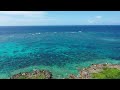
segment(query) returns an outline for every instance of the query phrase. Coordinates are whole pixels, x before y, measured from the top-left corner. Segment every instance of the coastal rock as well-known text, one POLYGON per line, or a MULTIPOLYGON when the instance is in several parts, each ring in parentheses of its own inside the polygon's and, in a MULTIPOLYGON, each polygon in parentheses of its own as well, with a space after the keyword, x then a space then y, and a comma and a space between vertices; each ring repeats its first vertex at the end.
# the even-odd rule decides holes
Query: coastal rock
POLYGON ((12 79, 52 79, 52 73, 50 71, 46 70, 35 70, 32 72, 27 72, 21 73, 14 75, 11 77, 9 78, 12 79))
MULTIPOLYGON (((90 66, 86 68, 84 68, 81 70, 80 71, 78 75, 77 76, 73 74, 69 75, 68 78, 62 78, 65 79, 93 79, 93 76, 91 76, 95 73, 102 73, 100 72, 107 68, 109 70, 111 70, 112 67, 112 71, 114 69, 116 69, 114 70, 119 69, 116 71, 120 72, 118 70, 120 70, 120 65, 118 64, 110 64, 106 63, 104 64, 93 64, 90 66)), ((19 73, 17 74, 12 76, 12 77, 9 78, 11 79, 53 79, 52 74, 50 71, 46 70, 39 70, 35 69, 31 72, 29 72, 19 73)), ((110 72, 111 74, 111 71, 110 72)))
POLYGON ((69 76, 69 79, 93 79, 92 76, 93 73, 98 73, 102 71, 106 68, 112 68, 120 70, 120 65, 118 64, 112 64, 107 63, 103 64, 93 64, 87 68, 82 68, 84 69, 80 70, 80 72, 78 76, 72 75, 69 76), (80 75, 80 76, 79 77, 79 75, 80 75))
POLYGON ((69 74, 69 79, 77 79, 77 77, 75 75, 71 74, 70 76, 69 74))

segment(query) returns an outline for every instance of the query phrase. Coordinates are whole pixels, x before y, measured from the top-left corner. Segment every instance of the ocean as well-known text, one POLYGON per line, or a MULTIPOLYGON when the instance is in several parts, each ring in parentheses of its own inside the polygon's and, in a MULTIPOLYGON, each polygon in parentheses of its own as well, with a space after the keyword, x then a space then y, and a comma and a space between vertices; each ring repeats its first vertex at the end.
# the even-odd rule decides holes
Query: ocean
POLYGON ((4 78, 6 79, 10 77, 15 74, 22 72, 26 72, 31 71, 35 69, 48 70, 52 72, 53 73, 53 77, 58 78, 62 78, 67 77, 71 74, 77 75, 81 69, 90 66, 91 64, 106 63, 120 64, 120 26, 118 25, 95 25, 91 26, 87 25, 83 26, 75 25, 77 26, 1 26, 0 29, 0 79, 4 78))

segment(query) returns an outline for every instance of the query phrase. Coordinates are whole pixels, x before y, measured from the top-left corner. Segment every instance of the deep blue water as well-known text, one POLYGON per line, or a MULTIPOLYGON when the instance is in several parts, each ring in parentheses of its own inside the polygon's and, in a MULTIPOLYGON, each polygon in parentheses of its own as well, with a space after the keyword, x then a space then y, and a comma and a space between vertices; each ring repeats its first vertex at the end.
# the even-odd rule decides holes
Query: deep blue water
POLYGON ((86 26, 86 25, 84 26, 80 25, 82 26, 77 25, 75 26, 1 26, 0 29, 0 34, 7 34, 22 33, 26 33, 31 32, 29 33, 40 32, 76 32, 80 31, 89 32, 115 32, 113 33, 119 32, 120 34, 119 28, 120 30, 120 26, 118 25, 95 25, 91 26, 93 25, 89 26, 90 25, 86 26))
POLYGON ((40 69, 48 69, 53 73, 55 77, 59 76, 60 77, 64 77, 72 73, 76 74, 78 68, 82 68, 90 65, 96 63, 107 63, 105 62, 114 63, 120 63, 120 26, 106 25, 108 26, 10 26, 6 26, 0 27, 0 78, 7 78, 16 73, 24 71, 30 71, 35 68, 40 69))

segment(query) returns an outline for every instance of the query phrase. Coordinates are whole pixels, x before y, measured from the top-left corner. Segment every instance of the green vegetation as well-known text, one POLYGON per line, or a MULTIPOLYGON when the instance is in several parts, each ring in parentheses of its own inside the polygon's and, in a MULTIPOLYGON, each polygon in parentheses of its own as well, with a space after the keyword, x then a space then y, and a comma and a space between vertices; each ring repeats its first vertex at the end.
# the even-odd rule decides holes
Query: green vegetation
MULTIPOLYGON (((70 76, 64 79, 120 79, 120 65, 114 64, 116 65, 112 64, 114 65, 110 64, 99 64, 97 65, 92 65, 91 67, 85 68, 81 71, 80 71, 78 76, 77 74, 77 76, 73 74, 69 75, 70 76)), ((35 70, 31 72, 26 72, 17 74, 12 76, 12 77, 9 78, 12 79, 53 79, 52 74, 50 71, 46 70, 35 70)))
POLYGON ((120 79, 120 70, 115 68, 104 68, 103 71, 102 71, 98 73, 94 73, 92 74, 92 78, 97 79, 120 79))
POLYGON ((26 76, 21 76, 16 79, 28 79, 28 77, 26 76))
POLYGON ((31 79, 46 79, 46 75, 45 77, 44 73, 40 73, 42 74, 36 75, 31 77, 31 79))

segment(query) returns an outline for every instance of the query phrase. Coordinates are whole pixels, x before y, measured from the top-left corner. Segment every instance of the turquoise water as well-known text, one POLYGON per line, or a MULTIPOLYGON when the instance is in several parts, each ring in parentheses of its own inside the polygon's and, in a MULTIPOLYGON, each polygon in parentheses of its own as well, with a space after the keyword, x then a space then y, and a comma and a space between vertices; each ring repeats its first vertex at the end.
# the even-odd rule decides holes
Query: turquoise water
POLYGON ((66 77, 70 74, 78 74, 78 70, 79 70, 92 64, 101 63, 115 63, 119 64, 120 62, 120 26, 68 26, 55 26, 49 27, 45 26, 47 27, 0 27, 0 78, 8 78, 12 75, 21 72, 31 71, 34 69, 43 69, 50 70, 55 78, 61 78, 66 77))

